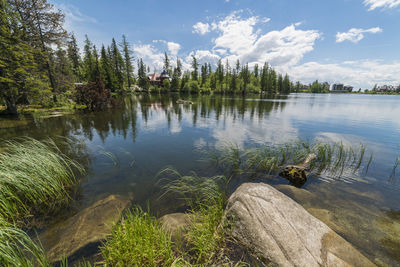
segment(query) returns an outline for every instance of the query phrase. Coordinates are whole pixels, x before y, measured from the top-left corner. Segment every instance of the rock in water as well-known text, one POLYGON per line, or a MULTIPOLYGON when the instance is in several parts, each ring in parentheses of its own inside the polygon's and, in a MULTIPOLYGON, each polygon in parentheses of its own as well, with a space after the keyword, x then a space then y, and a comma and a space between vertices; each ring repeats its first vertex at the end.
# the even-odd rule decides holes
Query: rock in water
POLYGON ((306 172, 310 167, 311 163, 316 157, 316 155, 312 153, 313 154, 309 154, 303 163, 299 165, 288 165, 283 168, 280 172, 279 175, 284 178, 288 179, 291 183, 297 187, 301 187, 305 184, 307 180, 307 176, 306 172))
POLYGON ((246 183, 240 186, 229 198, 225 214, 225 222, 231 224, 232 235, 239 243, 268 265, 276 266, 305 266, 309 267, 316 266, 376 266, 351 245, 322 222, 311 215, 302 207, 294 201, 269 185, 263 184, 246 183))
POLYGON ((299 187, 303 186, 306 182, 307 180, 307 176, 304 168, 300 166, 292 165, 287 165, 289 166, 285 166, 279 173, 279 177, 280 176, 289 180, 294 186, 299 187))
POLYGON ((171 213, 173 214, 169 214, 162 216, 159 220, 160 224, 162 225, 163 229, 170 233, 173 241, 182 241, 183 235, 183 234, 187 232, 187 231, 191 225, 191 220, 190 215, 183 213, 171 213))
POLYGON ((79 259, 86 255, 88 251, 96 251, 98 246, 105 237, 111 233, 113 224, 119 221, 124 210, 129 207, 131 201, 128 199, 113 195, 112 195, 95 203, 91 206, 83 210, 71 218, 67 220, 53 230, 44 233, 41 238, 45 240, 52 240, 53 245, 48 251, 48 256, 51 261, 58 261, 65 257, 72 261, 79 259))

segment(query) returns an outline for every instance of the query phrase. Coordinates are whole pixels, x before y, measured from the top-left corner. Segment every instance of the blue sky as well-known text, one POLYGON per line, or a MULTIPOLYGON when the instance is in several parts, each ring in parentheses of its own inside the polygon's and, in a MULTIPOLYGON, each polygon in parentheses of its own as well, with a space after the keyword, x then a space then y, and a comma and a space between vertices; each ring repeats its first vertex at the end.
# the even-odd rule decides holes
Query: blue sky
POLYGON ((55 5, 66 13, 66 29, 75 33, 82 48, 85 33, 98 46, 110 44, 112 36, 120 41, 122 34, 126 35, 136 58, 142 58, 154 69, 161 69, 164 50, 175 60, 177 56, 184 61, 186 68, 190 67, 191 56, 195 55, 200 61, 215 63, 220 59, 233 63, 238 59, 252 66, 267 61, 279 71, 289 74, 293 79, 308 83, 316 79, 331 82, 342 82, 356 87, 369 88, 376 84, 400 84, 400 0, 217 0, 158 1, 154 0, 137 1, 118 0, 51 0, 55 5))

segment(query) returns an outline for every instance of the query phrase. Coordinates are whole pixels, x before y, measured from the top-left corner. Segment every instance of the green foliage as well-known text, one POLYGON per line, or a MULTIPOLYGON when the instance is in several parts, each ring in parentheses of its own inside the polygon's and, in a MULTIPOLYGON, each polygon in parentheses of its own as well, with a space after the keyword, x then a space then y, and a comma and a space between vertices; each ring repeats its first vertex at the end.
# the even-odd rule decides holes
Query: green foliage
POLYGON ((327 91, 328 90, 324 87, 325 86, 317 81, 319 80, 316 80, 311 86, 311 92, 314 93, 323 93, 327 91))
POLYGON ((7 107, 7 112, 13 114, 17 114, 17 102, 22 98, 31 97, 41 93, 36 90, 38 84, 40 88, 47 88, 47 86, 43 86, 43 81, 47 77, 43 77, 35 60, 35 55, 39 51, 33 47, 24 39, 25 33, 20 27, 20 18, 17 13, 13 11, 7 1, 1 0, 0 3, 0 88, 0 98, 5 100, 7 107))
POLYGON ((169 79, 164 79, 163 82, 163 86, 164 90, 169 90, 171 85, 170 86, 170 82, 169 79))
POLYGON ((200 87, 197 81, 193 81, 191 82, 190 83, 190 93, 198 93, 200 91, 200 87))
POLYGON ((114 226, 111 236, 106 240, 101 248, 101 251, 108 266, 170 266, 174 261, 174 257, 171 238, 160 226, 156 218, 138 208, 134 208, 131 212, 126 213, 120 223, 114 226))

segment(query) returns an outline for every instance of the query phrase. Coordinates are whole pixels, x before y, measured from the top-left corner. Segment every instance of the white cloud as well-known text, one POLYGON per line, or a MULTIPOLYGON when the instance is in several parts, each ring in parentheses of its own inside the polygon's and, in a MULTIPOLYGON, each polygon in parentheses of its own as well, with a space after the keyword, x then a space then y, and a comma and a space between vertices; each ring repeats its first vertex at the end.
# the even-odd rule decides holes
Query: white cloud
POLYGON ((153 46, 149 44, 136 44, 133 46, 133 50, 136 55, 136 58, 141 59, 139 58, 143 59, 144 63, 149 66, 158 69, 162 69, 163 65, 164 54, 162 53, 157 49, 153 46))
POLYGON ((341 43, 339 42, 350 41, 354 43, 357 43, 364 38, 364 33, 370 33, 374 34, 382 32, 382 29, 379 27, 375 27, 373 28, 368 29, 354 28, 351 29, 347 32, 338 32, 336 35, 336 42, 341 43))
POLYGON ((323 64, 316 62, 309 62, 289 68, 287 71, 292 78, 306 83, 310 83, 316 79, 323 81, 327 81, 331 83, 336 82, 340 82, 354 86, 356 90, 361 87, 369 86, 369 88, 372 88, 374 84, 400 84, 399 70, 400 68, 400 62, 386 63, 375 60, 360 60, 358 61, 347 61, 342 63, 328 64, 323 64))
MULTIPOLYGON (((199 64, 209 63, 213 65, 217 65, 219 58, 220 60, 220 56, 210 51, 206 50, 197 50, 194 54, 199 64)), ((190 56, 190 62, 192 59, 191 54, 190 56)))
POLYGON ((275 66, 290 66, 299 62, 305 54, 313 50, 314 43, 321 35, 317 30, 301 30, 296 28, 302 24, 300 23, 293 24, 279 31, 272 31, 264 34, 256 27, 263 23, 269 22, 269 18, 261 18, 256 16, 252 16, 248 18, 242 18, 240 15, 241 11, 237 11, 219 21, 212 23, 212 30, 218 31, 219 35, 214 41, 213 51, 222 55, 227 54, 226 58, 231 62, 235 61, 238 59, 242 62, 248 62, 250 66, 257 63, 262 64, 266 61, 275 66))
POLYGON ((97 23, 97 20, 94 18, 86 15, 82 13, 81 12, 78 8, 70 4, 57 4, 59 5, 55 5, 55 7, 61 10, 65 15, 66 21, 67 23, 72 21, 77 22, 84 22, 97 23))
POLYGON ((194 25, 193 26, 193 31, 191 32, 196 33, 202 35, 204 35, 209 32, 210 32, 210 25, 207 23, 198 22, 194 25))
POLYGON ((364 5, 369 7, 368 11, 369 10, 370 11, 374 10, 378 8, 394 8, 400 5, 400 0, 364 0, 364 5))
POLYGON ((181 45, 177 43, 173 42, 167 42, 168 49, 170 54, 173 56, 177 56, 178 53, 181 48, 181 45))

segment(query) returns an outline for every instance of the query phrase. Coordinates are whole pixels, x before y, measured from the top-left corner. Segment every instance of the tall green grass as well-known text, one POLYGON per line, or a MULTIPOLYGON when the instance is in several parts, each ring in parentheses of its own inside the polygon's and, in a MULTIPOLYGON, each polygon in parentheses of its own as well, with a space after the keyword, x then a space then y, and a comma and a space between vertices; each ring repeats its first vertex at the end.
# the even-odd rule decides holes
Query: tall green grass
POLYGON ((8 221, 17 221, 21 223, 29 221, 34 216, 40 216, 56 212, 70 203, 71 199, 70 192, 78 182, 75 172, 84 173, 84 169, 80 165, 63 154, 52 140, 47 140, 42 142, 29 138, 21 138, 10 141, 3 142, 6 150, 0 153, 0 216, 4 218, 8 221))
POLYGON ((24 231, 20 229, 15 225, 8 222, 4 220, 4 218, 0 217, 0 266, 50 266, 41 246, 35 243, 24 231))
POLYGON ((156 218, 138 208, 134 208, 131 212, 126 213, 120 223, 114 226, 111 236, 105 242, 101 249, 103 255, 107 266, 171 266, 175 259, 172 247, 172 243, 170 235, 163 230, 156 218))
POLYGON ((34 242, 23 230, 18 228, 22 226, 29 227, 32 219, 52 214, 58 211, 70 203, 71 199, 70 193, 75 187, 78 182, 75 172, 84 173, 83 167, 63 154, 52 140, 42 142, 29 138, 21 138, 3 142, 1 146, 6 147, 0 154, 0 266, 49 266, 47 259, 42 247, 34 242))

